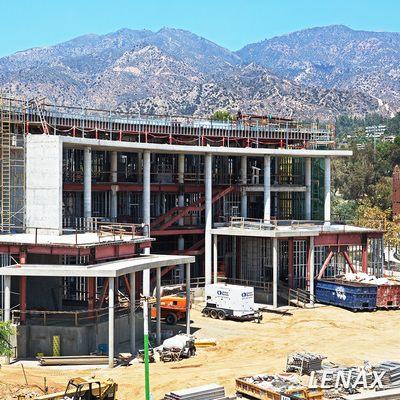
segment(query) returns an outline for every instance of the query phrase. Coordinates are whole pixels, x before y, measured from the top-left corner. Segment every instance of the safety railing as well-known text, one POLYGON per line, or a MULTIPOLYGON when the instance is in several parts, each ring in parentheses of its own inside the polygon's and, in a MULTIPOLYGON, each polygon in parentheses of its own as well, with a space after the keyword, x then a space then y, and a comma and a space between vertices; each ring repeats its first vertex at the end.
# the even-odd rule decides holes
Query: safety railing
POLYGON ((304 307, 309 304, 314 304, 316 301, 316 297, 309 292, 305 290, 301 289, 295 289, 289 288, 288 291, 288 305, 294 305, 305 308, 304 307))
MULTIPOLYGON (((17 325, 23 323, 27 325, 56 326, 75 326, 75 327, 103 322, 108 319, 108 315, 109 311, 108 308, 97 308, 99 309, 74 311, 51 311, 29 310, 24 311, 20 310, 13 310, 11 314, 12 322, 17 325)), ((130 307, 126 306, 127 307, 115 306, 115 316, 121 316, 129 313, 130 307)))
POLYGON ((224 277, 218 277, 218 281, 221 282, 234 285, 246 286, 250 286, 264 291, 268 293, 272 293, 272 282, 268 281, 251 280, 247 279, 243 279, 224 277))

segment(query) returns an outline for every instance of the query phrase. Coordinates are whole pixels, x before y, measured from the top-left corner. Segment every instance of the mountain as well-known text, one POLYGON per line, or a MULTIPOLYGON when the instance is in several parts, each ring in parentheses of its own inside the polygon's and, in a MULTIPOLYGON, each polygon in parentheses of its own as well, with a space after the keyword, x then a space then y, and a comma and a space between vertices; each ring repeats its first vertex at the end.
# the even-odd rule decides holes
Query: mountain
MULTIPOLYGON (((357 50, 359 61, 355 58, 349 67, 342 66, 349 61, 341 54, 336 57, 328 55, 327 47, 343 46, 352 31, 356 37, 360 34, 345 27, 328 27, 303 31, 247 46, 237 52, 233 52, 190 32, 178 29, 164 28, 158 31, 124 29, 105 35, 88 34, 50 47, 28 49, 0 59, 0 87, 10 88, 17 97, 45 97, 50 102, 87 107, 116 108, 126 111, 145 113, 199 115, 208 116, 218 109, 258 113, 269 113, 298 118, 331 120, 339 114, 361 115, 372 112, 390 113, 399 108, 398 81, 393 67, 391 74, 385 72, 385 80, 376 77, 378 68, 373 69, 364 59, 362 48, 357 50), (373 87, 387 88, 384 96, 377 90, 371 90, 371 84, 363 81, 367 89, 350 83, 368 76, 369 82, 376 81, 373 87), (320 45, 315 47, 315 40, 308 36, 319 37, 320 45), (335 30, 342 31, 345 37, 335 34, 335 30)), ((390 47, 386 46, 382 57, 394 65, 396 58, 396 41, 390 47)), ((356 54, 353 44, 348 53, 356 54)), ((381 60, 381 75, 386 61, 381 60)), ((377 66, 381 58, 374 54, 377 66)))
POLYGON ((236 53, 245 63, 256 63, 281 76, 301 84, 340 90, 366 93, 395 109, 399 109, 400 101, 400 33, 356 31, 342 25, 334 25, 308 29, 277 37, 257 43, 247 45, 236 53))

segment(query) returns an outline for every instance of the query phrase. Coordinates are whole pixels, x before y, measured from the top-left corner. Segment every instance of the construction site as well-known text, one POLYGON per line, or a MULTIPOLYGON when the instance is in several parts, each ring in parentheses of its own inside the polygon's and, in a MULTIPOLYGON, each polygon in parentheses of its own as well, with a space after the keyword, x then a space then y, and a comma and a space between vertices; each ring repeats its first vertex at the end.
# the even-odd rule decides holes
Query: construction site
MULTIPOLYGON (((384 360, 400 361, 393 339, 398 336, 396 325, 400 318, 400 276, 385 269, 384 230, 338 221, 331 213, 331 159, 352 156, 352 151, 335 148, 334 126, 266 115, 237 115, 234 120, 224 121, 177 116, 132 115, 116 111, 57 106, 38 100, 22 100, 3 94, 0 100, 1 169, 0 278, 2 320, 12 325, 13 333, 9 339, 12 353, 5 356, 0 373, 0 398, 37 398, 110 399, 151 398, 213 400, 235 396, 253 399, 400 399, 400 391, 388 398, 378 391, 337 393, 337 397, 324 397, 323 388, 306 389, 304 379, 271 375, 292 372, 285 365, 287 354, 302 351, 327 356, 342 373, 369 360, 377 371, 400 371, 400 364, 383 364, 384 360), (69 378, 94 375, 103 382, 111 379, 119 386, 102 395, 100 381, 79 383, 88 386, 84 394, 68 397, 76 382, 58 397, 51 397, 51 391, 63 391, 69 378), (219 384, 214 395, 209 387, 203 394, 172 391, 210 384, 219 384), (265 393, 253 389, 259 380, 274 382, 265 393), (182 337, 183 347, 167 342, 182 337), (97 394, 89 394, 96 383, 97 394)), ((384 390, 398 391, 398 380, 388 378, 384 390)))

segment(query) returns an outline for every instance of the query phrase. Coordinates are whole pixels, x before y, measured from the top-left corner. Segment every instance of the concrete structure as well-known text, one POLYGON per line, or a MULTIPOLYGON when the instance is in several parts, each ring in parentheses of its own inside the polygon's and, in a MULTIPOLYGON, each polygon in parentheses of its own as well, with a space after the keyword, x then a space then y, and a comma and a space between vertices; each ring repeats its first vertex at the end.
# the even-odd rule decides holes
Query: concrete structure
MULTIPOLYGON (((249 282, 268 293, 264 297, 277 306, 281 292, 291 289, 313 290, 313 267, 316 274, 333 247, 335 252, 329 274, 343 266, 343 252, 352 257, 355 264, 379 273, 382 256, 382 233, 337 225, 331 215, 330 203, 331 181, 330 158, 352 156, 352 151, 335 150, 332 133, 327 127, 268 116, 242 116, 229 123, 184 117, 145 117, 93 110, 78 115, 75 109, 43 106, 40 110, 28 108, 23 116, 22 105, 18 103, 11 109, 14 129, 26 139, 27 158, 25 172, 27 184, 26 217, 27 226, 44 228, 58 233, 82 229, 91 230, 100 220, 115 223, 142 223, 156 240, 151 243, 152 252, 197 256, 190 275, 207 283, 221 279, 242 283, 249 282), (243 224, 242 232, 227 234, 225 230, 238 223, 243 224), (41 178, 47 174, 52 176, 47 180, 41 178), (52 135, 48 134, 50 124, 52 135)), ((136 282, 146 295, 157 281, 183 283, 185 267, 176 268, 166 267, 155 278, 144 273, 143 282, 136 282)), ((150 254, 150 245, 139 250, 150 254)))
MULTIPOLYGON (((194 257, 187 256, 144 255, 136 257, 85 265, 77 264, 70 264, 66 269, 65 265, 55 264, 32 264, 26 263, 7 266, 0 269, 0 276, 5 276, 5 308, 4 321, 10 321, 11 299, 10 295, 12 282, 12 277, 21 279, 40 278, 42 282, 51 283, 46 278, 60 277, 65 279, 76 278, 97 279, 104 278, 108 288, 108 344, 109 366, 113 367, 114 363, 115 325, 115 283, 121 277, 130 276, 130 283, 134 283, 134 274, 143 272, 143 283, 145 274, 149 276, 151 269, 156 269, 157 306, 159 310, 161 277, 160 268, 174 266, 180 263, 187 264, 187 270, 190 271, 190 263, 194 263, 194 257)), ((26 246, 30 246, 29 254, 33 254, 37 251, 43 252, 46 250, 54 253, 55 249, 43 248, 43 244, 47 241, 39 236, 36 244, 32 245, 32 241, 28 234, 5 235, 4 240, 0 239, 1 246, 8 246, 10 253, 26 246)), ((135 349, 136 328, 135 323, 136 317, 134 311, 137 298, 133 294, 134 286, 130 285, 131 303, 131 317, 130 330, 131 350, 135 349)), ((20 321, 27 322, 27 316, 37 317, 38 313, 33 311, 29 312, 30 304, 25 297, 20 296, 20 321)), ((75 314, 75 335, 71 331, 71 329, 65 330, 71 336, 77 335, 75 353, 88 349, 88 344, 82 344, 82 339, 78 339, 83 331, 77 329, 77 314, 75 314), (80 351, 78 344, 83 345, 80 351)), ((81 248, 71 246, 68 237, 60 242, 55 239, 50 246, 56 246, 60 254, 67 251, 64 245, 77 250, 81 248)), ((86 317, 98 321, 98 311, 92 307, 89 300, 88 313, 86 317)), ((157 315, 157 342, 161 341, 161 322, 160 311, 157 315)), ((186 308, 187 321, 187 330, 190 331, 190 300, 186 308)), ((99 243, 104 247, 105 243, 118 245, 117 249, 121 250, 120 242, 104 241, 99 243)), ((50 315, 65 316, 61 311, 47 314, 47 319, 50 315)), ((147 309, 143 307, 144 324, 146 325, 148 321, 146 317, 147 309)), ((190 280, 187 285, 190 297, 190 280)), ((126 240, 122 242, 132 243, 133 240, 126 240)), ((51 336, 51 329, 45 332, 51 336)), ((29 339, 36 341, 35 335, 29 339)), ((87 334, 90 328, 86 327, 85 330, 87 334)), ((34 319, 31 325, 35 326, 34 319)), ((45 330, 42 328, 37 332, 45 330)), ((25 337, 22 341, 27 341, 25 337)))

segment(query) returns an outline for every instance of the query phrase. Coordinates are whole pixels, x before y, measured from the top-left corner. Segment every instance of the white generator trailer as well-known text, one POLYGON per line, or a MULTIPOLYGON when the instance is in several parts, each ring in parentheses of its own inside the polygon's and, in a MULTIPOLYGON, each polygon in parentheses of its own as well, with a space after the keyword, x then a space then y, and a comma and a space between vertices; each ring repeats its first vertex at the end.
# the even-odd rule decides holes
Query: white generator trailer
POLYGON ((210 284, 205 286, 205 290, 206 304, 202 312, 204 316, 223 320, 229 318, 229 319, 244 320, 256 320, 257 322, 261 321, 262 317, 261 313, 255 309, 254 298, 254 288, 250 287, 226 284, 220 283, 222 284, 210 284))

